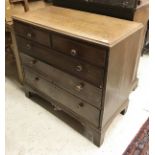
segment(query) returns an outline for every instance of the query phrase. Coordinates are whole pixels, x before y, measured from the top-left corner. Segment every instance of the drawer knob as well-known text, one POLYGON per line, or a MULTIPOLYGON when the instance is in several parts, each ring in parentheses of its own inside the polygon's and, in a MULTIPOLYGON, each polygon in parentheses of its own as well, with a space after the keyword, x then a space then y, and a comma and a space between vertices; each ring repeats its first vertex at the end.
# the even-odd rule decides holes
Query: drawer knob
POLYGON ((76 56, 77 55, 77 51, 75 49, 71 49, 70 53, 71 53, 72 56, 76 56))
POLYGON ((122 3, 123 8, 124 6, 125 8, 128 4, 129 3, 128 0, 124 1, 122 3))
POLYGON ((75 69, 77 72, 81 72, 83 69, 84 68, 80 65, 77 65, 75 68, 75 69))
POLYGON ((54 106, 53 110, 56 111, 61 111, 62 109, 60 107, 56 106, 54 106))
POLYGON ((98 87, 101 89, 104 87, 101 85, 98 87))
POLYGON ((80 91, 83 89, 84 85, 83 83, 80 83, 75 86, 75 90, 80 91))
POLYGON ((78 105, 78 108, 83 107, 84 107, 84 103, 80 102, 78 105))
POLYGON ((32 36, 32 34, 28 32, 27 34, 27 38, 31 38, 32 36))
POLYGON ((39 81, 39 77, 35 77, 35 80, 38 81, 39 81))
POLYGON ((31 60, 30 63, 31 65, 36 64, 37 60, 33 59, 35 60, 31 60))
POLYGON ((26 47, 29 51, 31 49, 31 45, 29 44, 27 44, 26 47))

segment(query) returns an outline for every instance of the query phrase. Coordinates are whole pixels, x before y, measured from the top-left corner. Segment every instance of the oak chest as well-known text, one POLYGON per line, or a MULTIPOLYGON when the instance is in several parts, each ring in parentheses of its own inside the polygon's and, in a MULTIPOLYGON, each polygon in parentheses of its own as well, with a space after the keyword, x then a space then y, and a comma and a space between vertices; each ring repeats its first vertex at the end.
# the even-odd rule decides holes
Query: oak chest
POLYGON ((103 143, 104 135, 107 128, 115 116, 120 112, 124 113, 128 105, 128 100, 131 88, 131 84, 134 76, 134 72, 135 58, 140 50, 139 40, 141 35, 142 25, 137 23, 100 15, 51 6, 45 9, 41 9, 36 11, 21 15, 14 16, 14 29, 16 34, 16 38, 19 51, 24 70, 24 82, 25 92, 28 97, 34 93, 42 97, 51 103, 58 110, 62 110, 78 120, 85 127, 85 135, 89 136, 94 143, 99 146, 103 143))

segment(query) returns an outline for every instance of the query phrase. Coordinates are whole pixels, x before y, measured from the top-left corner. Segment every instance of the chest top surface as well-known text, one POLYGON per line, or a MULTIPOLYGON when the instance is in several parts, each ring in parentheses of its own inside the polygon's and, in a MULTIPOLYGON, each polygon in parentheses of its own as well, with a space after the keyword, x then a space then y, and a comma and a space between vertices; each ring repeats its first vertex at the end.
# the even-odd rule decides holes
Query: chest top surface
POLYGON ((59 7, 51 6, 50 6, 45 8, 36 10, 37 11, 32 11, 22 14, 15 15, 14 14, 13 19, 17 20, 47 29, 53 31, 67 35, 78 38, 96 43, 102 45, 111 47, 138 30, 142 29, 143 25, 142 24, 131 21, 124 20, 106 16, 102 15, 99 15, 76 10, 68 9, 59 7))

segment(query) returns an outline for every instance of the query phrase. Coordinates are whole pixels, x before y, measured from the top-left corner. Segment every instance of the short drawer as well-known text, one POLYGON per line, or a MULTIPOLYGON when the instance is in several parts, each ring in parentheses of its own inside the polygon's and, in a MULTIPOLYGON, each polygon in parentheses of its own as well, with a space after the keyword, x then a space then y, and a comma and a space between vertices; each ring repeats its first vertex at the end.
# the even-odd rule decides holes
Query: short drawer
POLYGON ((14 23, 14 27, 16 34, 17 34, 25 38, 30 40, 35 41, 41 44, 49 47, 51 46, 50 37, 50 33, 47 31, 40 28, 38 28, 31 26, 30 25, 15 21, 14 23))
POLYGON ((47 63, 54 66, 55 67, 79 78, 83 80, 85 80, 98 87, 98 88, 102 88, 104 73, 104 69, 102 68, 97 67, 84 62, 77 59, 74 59, 54 50, 46 48, 43 47, 35 44, 34 43, 21 38, 19 38, 18 41, 18 46, 20 51, 38 59, 47 63))
MULTIPOLYGON (((100 111, 92 106, 86 103, 80 99, 74 96, 60 88, 50 82, 45 80, 42 78, 37 74, 26 69, 24 70, 25 76, 25 84, 26 84, 43 94, 49 97, 53 100, 59 103, 64 106, 68 109, 75 113, 76 115, 81 117, 88 121, 97 127, 98 127, 99 123, 99 119, 100 111)), ((63 108, 62 109, 63 111, 63 108)))
POLYGON ((40 74, 46 77, 46 79, 47 79, 61 88, 89 103, 98 108, 100 108, 101 105, 102 89, 96 87, 86 82, 68 74, 49 65, 36 59, 22 53, 19 55, 21 55, 22 63, 25 65, 23 66, 27 66, 31 69, 34 70, 40 74))
POLYGON ((94 65, 100 66, 103 67, 105 63, 106 50, 103 48, 93 45, 89 45, 86 43, 80 43, 79 41, 75 41, 64 37, 62 36, 56 35, 52 35, 52 45, 54 49, 64 53, 70 56, 81 59, 90 63, 94 65))

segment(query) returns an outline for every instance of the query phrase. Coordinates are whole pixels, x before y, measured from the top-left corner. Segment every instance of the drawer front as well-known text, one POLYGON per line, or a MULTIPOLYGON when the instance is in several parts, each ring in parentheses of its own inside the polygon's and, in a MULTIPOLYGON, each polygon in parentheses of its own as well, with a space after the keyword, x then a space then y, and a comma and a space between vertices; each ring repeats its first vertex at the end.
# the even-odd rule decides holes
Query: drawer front
POLYGON ((100 66, 103 67, 105 63, 105 59, 106 53, 105 49, 104 49, 100 47, 89 45, 85 43, 85 45, 83 42, 83 44, 76 41, 74 41, 70 39, 62 37, 58 35, 52 35, 52 45, 54 49, 64 53, 70 56, 81 59, 90 63, 94 65, 100 66))
POLYGON ((75 95, 89 103, 97 107, 98 108, 100 108, 101 105, 102 89, 96 87, 86 82, 59 70, 49 65, 42 62, 27 55, 21 53, 21 58, 24 65, 25 66, 27 66, 34 70, 40 74, 44 76, 50 81, 63 89, 64 89, 70 93, 75 95))
POLYGON ((43 30, 39 28, 35 28, 29 25, 18 22, 14 22, 14 28, 16 33, 21 36, 25 38, 30 40, 35 41, 41 44, 49 47, 51 46, 50 43, 51 45, 50 40, 50 33, 47 31, 43 30))
POLYGON ((65 55, 48 48, 44 48, 31 42, 25 40, 21 38, 20 37, 18 42, 19 48, 19 50, 22 52, 26 53, 31 56, 43 61, 59 69, 67 72, 79 78, 91 83, 100 88, 101 87, 102 87, 103 80, 103 76, 104 70, 94 66, 88 64, 83 62, 76 59, 71 58, 65 55))
POLYGON ((98 127, 99 123, 99 117, 100 111, 88 104, 68 93, 62 89, 53 84, 48 81, 45 80, 35 73, 30 71, 30 70, 25 69, 25 84, 26 84, 32 87, 50 98, 66 107, 68 109, 72 111, 77 115, 85 119, 91 123, 98 127))

